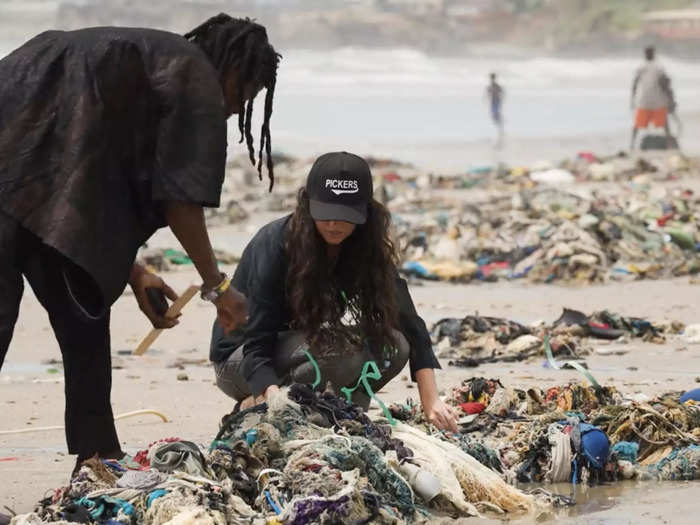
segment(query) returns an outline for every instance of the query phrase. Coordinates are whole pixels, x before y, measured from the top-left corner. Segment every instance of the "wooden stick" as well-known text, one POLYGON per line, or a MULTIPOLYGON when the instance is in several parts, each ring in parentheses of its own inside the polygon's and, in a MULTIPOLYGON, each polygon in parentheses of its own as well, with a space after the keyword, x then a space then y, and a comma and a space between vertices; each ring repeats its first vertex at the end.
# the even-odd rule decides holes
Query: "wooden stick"
MULTIPOLYGON (((177 300, 172 303, 165 315, 167 317, 173 318, 177 316, 184 307, 199 291, 200 287, 196 285, 191 285, 179 296, 177 300)), ((142 341, 132 355, 141 355, 145 353, 160 335, 163 329, 156 329, 154 328, 142 341)))

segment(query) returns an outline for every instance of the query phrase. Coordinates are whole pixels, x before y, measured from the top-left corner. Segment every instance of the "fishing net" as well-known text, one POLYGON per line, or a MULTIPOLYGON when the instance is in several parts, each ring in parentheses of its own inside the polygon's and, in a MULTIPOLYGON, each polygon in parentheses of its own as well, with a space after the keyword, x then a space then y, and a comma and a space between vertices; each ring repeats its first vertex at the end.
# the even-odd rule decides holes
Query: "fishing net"
POLYGON ((532 510, 536 504, 534 498, 509 485, 495 472, 484 466, 475 459, 451 443, 440 440, 400 422, 393 430, 393 435, 413 451, 415 460, 423 467, 439 478, 442 484, 442 495, 460 511, 476 515, 478 505, 491 509, 495 507, 507 512, 526 512, 532 510))

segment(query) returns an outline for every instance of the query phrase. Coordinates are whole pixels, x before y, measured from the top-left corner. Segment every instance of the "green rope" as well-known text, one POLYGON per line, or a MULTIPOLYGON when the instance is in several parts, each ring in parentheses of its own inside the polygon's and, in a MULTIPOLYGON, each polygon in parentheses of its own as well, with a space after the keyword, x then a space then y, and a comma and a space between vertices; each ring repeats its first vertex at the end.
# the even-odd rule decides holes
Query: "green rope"
MULTIPOLYGON (((370 398, 375 400, 380 406, 386 418, 393 427, 397 423, 386 406, 374 393, 369 384, 368 379, 373 379, 378 380, 382 377, 378 367, 374 360, 370 360, 365 362, 360 376, 355 386, 351 388, 347 387, 341 388, 341 392, 345 394, 348 402, 352 402, 352 393, 362 385, 370 398)), ((350 310, 356 321, 360 319, 360 313, 349 300, 344 290, 340 290, 340 294, 346 305, 350 310)))
POLYGON ((341 388, 341 392, 345 394, 348 401, 351 403, 352 393, 362 385, 369 396, 379 404, 386 418, 391 425, 395 426, 396 422, 386 406, 374 393, 367 379, 373 379, 378 380, 382 377, 378 367, 374 360, 370 360, 365 362, 360 376, 355 386, 351 388, 349 387, 345 387, 341 388))
POLYGON ((600 389, 602 388, 589 371, 575 361, 565 361, 560 364, 554 358, 551 347, 549 335, 545 335, 544 339, 544 343, 547 360, 555 370, 560 370, 563 365, 570 365, 578 371, 588 379, 596 390, 600 389))
POLYGON ((315 379, 312 385, 314 389, 321 383, 321 372, 318 364, 307 348, 302 352, 304 352, 307 358, 313 367, 315 371, 315 379))

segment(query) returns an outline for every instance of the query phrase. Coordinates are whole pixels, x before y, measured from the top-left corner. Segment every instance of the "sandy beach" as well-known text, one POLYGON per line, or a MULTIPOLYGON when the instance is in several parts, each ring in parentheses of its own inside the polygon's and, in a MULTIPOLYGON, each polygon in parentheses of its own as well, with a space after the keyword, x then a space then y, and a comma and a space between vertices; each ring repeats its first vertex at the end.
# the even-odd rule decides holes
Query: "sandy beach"
MULTIPOLYGON (((392 167, 375 178, 375 194, 387 199, 402 239, 402 262, 471 264, 475 272, 453 282, 407 277, 415 306, 429 328, 441 319, 475 314, 507 319, 529 326, 555 322, 565 308, 591 313, 603 310, 654 321, 700 326, 700 69, 696 58, 697 39, 659 46, 659 61, 671 77, 682 125, 670 120, 681 149, 657 163, 640 153, 628 154, 633 117, 629 96, 649 34, 640 13, 659 7, 653 2, 588 3, 557 12, 557 2, 472 2, 451 2, 426 2, 421 15, 410 11, 422 2, 292 2, 272 0, 253 2, 155 2, 42 0, 0 3, 0 58, 43 29, 119 24, 160 27, 184 34, 213 10, 243 10, 264 25, 282 58, 276 82, 271 132, 272 152, 279 156, 276 187, 272 195, 245 158, 236 117, 228 120, 228 162, 219 220, 208 229, 214 248, 237 257, 260 227, 292 210, 293 191, 302 183, 314 156, 330 151, 351 151, 392 167), (491 73, 503 84, 504 146, 496 147, 496 132, 485 90, 491 73), (588 157, 590 164, 627 165, 618 173, 588 178, 575 170, 588 157), (544 189, 559 195, 535 211, 523 195, 544 189), (516 279, 514 268, 532 255, 514 256, 531 248, 542 256, 516 279), (563 183, 530 180, 531 172, 564 171, 563 183), (561 196, 590 204, 582 213, 559 206, 561 196), (585 238, 593 243, 561 257, 557 249, 585 238), (580 236, 547 244, 550 233, 568 229, 580 236), (476 274, 493 263, 505 265, 492 281, 476 274), (544 278, 533 276, 553 259, 566 261, 544 278), (678 171, 665 178, 663 165, 672 155, 678 171), (435 254, 454 230, 447 247, 456 257, 435 254), (230 212, 243 211, 247 218, 226 223, 230 212), (614 25, 633 14, 633 28, 614 25), (574 269, 573 258, 591 262, 574 269)), ((154 411, 116 421, 123 450, 132 455, 162 438, 179 437, 207 448, 235 403, 217 388, 208 350, 216 308, 196 297, 185 307, 178 327, 164 332, 143 357, 131 354, 152 328, 128 287, 111 311, 113 414, 154 411)), ((0 514, 32 512, 38 502, 69 482, 76 458, 68 455, 63 429, 64 409, 64 378, 60 352, 45 311, 27 284, 13 338, 0 377, 0 514)), ((576 505, 527 514, 458 519, 454 523, 698 524, 700 481, 639 481, 635 479, 603 484, 519 484, 524 491, 539 487, 572 498, 576 505)), ((601 385, 613 387, 626 398, 644 399, 700 387, 700 342, 689 342, 677 332, 654 344, 626 334, 616 342, 586 337, 585 365, 601 385)), ((484 364, 471 368, 452 367, 444 357, 436 373, 440 395, 445 398, 467 378, 497 378, 505 387, 542 389, 587 381, 576 369, 554 369, 542 353, 525 360, 484 364)), ((407 367, 377 395, 387 403, 420 399, 407 367)), ((184 265, 159 274, 179 293, 201 282, 192 265, 184 265)), ((163 228, 148 241, 148 249, 182 249, 172 232, 163 228)), ((251 120, 257 147, 264 110, 260 95, 251 120)), ((500 423, 520 416, 514 408, 500 423)), ((369 412, 378 415, 381 408, 373 401, 369 412)), ((507 478, 519 464, 506 464, 507 478)), ((220 268, 230 274, 235 265, 220 268)))
MULTIPOLYGON (((206 445, 217 431, 218 421, 234 404, 217 390, 208 356, 209 335, 215 312, 211 306, 196 299, 186 307, 179 326, 163 334, 144 357, 127 355, 150 329, 128 290, 115 304, 112 317, 113 405, 115 415, 140 409, 154 409, 166 414, 170 422, 164 423, 154 416, 140 416, 119 421, 117 425, 125 451, 133 453, 160 438, 178 436, 206 445)), ((607 308, 622 314, 659 320, 670 319, 689 324, 698 323, 698 295, 700 287, 684 277, 668 280, 627 282, 578 287, 511 282, 464 284, 422 282, 410 288, 417 307, 428 325, 442 318, 473 313, 505 317, 527 323, 539 320, 554 321, 565 307, 589 311, 607 308)), ((0 430, 25 429, 62 424, 64 399, 59 351, 45 314, 30 290, 26 292, 14 338, 0 377, 0 400, 4 417, 0 430)), ((556 515, 573 523, 692 523, 693 493, 697 492, 697 483, 629 483, 590 488, 577 487, 578 506, 556 515)), ((700 347, 671 340, 662 345, 634 341, 623 346, 624 355, 605 355, 594 353, 586 359, 592 373, 602 382, 628 394, 641 393, 652 395, 670 390, 694 388, 700 380, 700 347)), ((75 459, 67 455, 62 430, 0 435, 0 503, 19 513, 27 511, 52 488, 66 483, 75 459)), ((499 363, 472 369, 449 367, 445 359, 437 377, 443 393, 470 376, 494 377, 514 387, 547 386, 580 380, 576 371, 546 369, 540 359, 531 362, 499 363)), ((212 229, 215 247, 225 246, 229 250, 240 250, 254 231, 276 214, 255 214, 247 222, 212 229)), ((406 371, 379 393, 385 401, 402 401, 418 394, 406 371)), ((180 291, 198 280, 192 268, 162 274, 169 284, 180 291)), ((151 246, 177 246, 169 231, 158 232, 151 246)), ((570 494, 571 486, 556 487, 561 493, 570 494)))

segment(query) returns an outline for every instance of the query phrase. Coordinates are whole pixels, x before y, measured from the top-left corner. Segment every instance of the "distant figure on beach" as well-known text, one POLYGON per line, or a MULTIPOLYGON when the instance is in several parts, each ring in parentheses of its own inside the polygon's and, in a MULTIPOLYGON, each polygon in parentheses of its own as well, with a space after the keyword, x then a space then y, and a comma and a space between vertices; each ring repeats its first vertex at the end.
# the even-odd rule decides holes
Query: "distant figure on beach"
POLYGON ((502 113, 502 107, 504 96, 504 88, 497 82, 495 73, 490 73, 490 81, 486 91, 486 95, 490 106, 491 115, 492 119, 498 130, 498 136, 497 147, 503 147, 504 129, 502 113))
POLYGON ((632 133, 630 150, 634 150, 638 131, 648 127, 651 123, 656 127, 664 128, 666 136, 666 146, 671 147, 673 139, 671 135, 668 123, 668 115, 675 113, 676 103, 670 80, 665 71, 655 60, 655 48, 650 46, 645 49, 645 63, 638 69, 633 82, 631 97, 631 106, 635 113, 635 120, 632 133))

